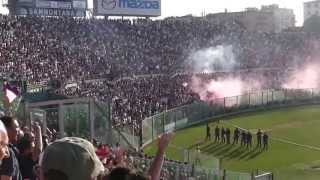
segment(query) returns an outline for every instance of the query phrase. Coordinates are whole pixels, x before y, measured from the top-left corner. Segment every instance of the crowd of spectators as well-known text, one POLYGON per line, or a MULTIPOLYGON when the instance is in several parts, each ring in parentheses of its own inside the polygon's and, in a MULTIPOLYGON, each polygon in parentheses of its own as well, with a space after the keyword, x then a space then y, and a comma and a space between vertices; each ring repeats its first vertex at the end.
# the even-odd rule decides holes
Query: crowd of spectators
MULTIPOLYGON (((220 77, 235 76, 248 81, 252 77, 261 82, 263 89, 272 88, 279 88, 289 69, 301 66, 317 52, 319 35, 296 32, 269 33, 248 31, 240 24, 236 22, 217 24, 205 18, 201 18, 185 20, 172 18, 163 20, 125 20, 89 19, 58 17, 20 17, 0 15, 0 75, 9 79, 18 80, 25 80, 30 86, 44 82, 56 82, 57 93, 72 97, 95 97, 102 101, 112 102, 113 111, 112 118, 114 126, 129 126, 137 130, 141 129, 141 122, 145 117, 199 100, 199 96, 190 89, 188 84, 194 74, 192 64, 189 60, 190 53, 205 48, 223 45, 231 45, 237 62, 232 72, 224 72, 224 69, 215 68, 213 73, 198 73, 197 76, 205 80, 215 79, 220 77)), ((170 138, 167 134, 160 139, 160 150, 151 165, 148 176, 144 177, 130 171, 127 167, 136 168, 138 162, 147 163, 150 159, 143 156, 135 156, 124 150, 118 145, 95 144, 96 149, 87 141, 80 139, 68 138, 56 141, 56 135, 48 133, 45 137, 40 126, 35 124, 32 128, 24 128, 20 130, 18 121, 8 117, 2 117, 0 125, 0 157, 1 163, 0 178, 14 180, 27 179, 34 180, 42 176, 39 180, 64 179, 72 180, 86 177, 97 178, 101 170, 108 172, 104 179, 145 179, 150 178, 154 180, 159 179, 163 159, 164 149, 167 145, 170 138), (78 166, 70 167, 68 163, 63 164, 67 157, 59 155, 73 152, 74 146, 78 148, 74 155, 78 155, 80 149, 84 149, 93 162, 90 167, 79 164, 75 161, 68 161, 78 166)), ((183 166, 186 170, 184 176, 189 178, 192 166, 180 162, 166 161, 174 166, 183 166)), ((172 179, 169 171, 163 170, 161 176, 165 179, 172 179)), ((147 172, 146 165, 142 172, 147 172)), ((83 161, 89 160, 81 156, 83 161)))
POLYGON ((179 168, 180 174, 177 176, 186 178, 192 177, 192 165, 176 161, 166 160, 164 158, 165 150, 169 143, 173 134, 164 134, 158 140, 158 149, 155 157, 146 157, 143 153, 123 148, 117 143, 113 146, 106 144, 102 144, 94 140, 92 143, 84 139, 75 137, 55 138, 55 135, 49 130, 43 130, 38 124, 34 124, 31 128, 24 126, 21 130, 18 120, 8 116, 2 116, 0 123, 0 141, 1 145, 0 154, 0 178, 14 180, 104 180, 147 179, 157 180, 164 179, 162 180, 176 179, 177 175, 172 169, 166 167, 179 168), (48 145, 45 141, 49 142, 48 145))
MULTIPOLYGON (((281 33, 251 32, 237 22, 228 22, 217 24, 205 18, 177 19, 173 18, 162 20, 130 20, 90 19, 59 17, 21 17, 0 15, 0 75, 12 79, 19 79, 26 80, 29 85, 45 82, 57 82, 58 93, 72 97, 92 96, 104 101, 112 102, 113 110, 112 118, 115 126, 129 125, 134 128, 140 129, 142 119, 155 113, 187 104, 199 99, 198 95, 191 91, 188 85, 192 76, 193 68, 189 60, 190 53, 205 48, 221 45, 231 45, 237 62, 233 72, 205 74, 199 74, 204 79, 216 78, 223 76, 237 75, 244 79, 256 78, 263 83, 264 88, 278 88, 283 77, 290 68, 303 64, 308 57, 313 54, 318 47, 317 40, 320 36, 301 32, 285 32, 281 33)), ((224 71, 217 66, 214 71, 224 71)))
POLYGON ((198 99, 196 94, 194 93, 188 88, 182 85, 182 82, 188 77, 177 75, 174 79, 167 76, 158 75, 156 76, 151 76, 135 78, 124 79, 113 82, 105 81, 98 81, 83 83, 79 84, 76 89, 67 95, 74 97, 97 97, 99 100, 104 101, 111 102, 113 110, 112 114, 112 118, 115 126, 129 125, 133 127, 139 128, 141 120, 148 116, 182 105, 188 104, 198 99))
MULTIPOLYGON (((63 94, 72 97, 95 97, 101 101, 111 103, 113 108, 112 115, 113 125, 119 127, 126 125, 128 125, 138 130, 140 129, 141 121, 145 118, 170 109, 189 104, 200 100, 199 95, 190 88, 191 84, 192 74, 177 74, 173 76, 159 75, 153 75, 119 79, 117 81, 97 80, 77 83, 77 85, 63 90, 63 94)), ((259 71, 230 72, 210 73, 198 74, 196 75, 204 81, 210 82, 210 80, 220 78, 224 76, 227 77, 242 77, 243 81, 253 84, 259 82, 259 87, 256 88, 268 89, 280 87, 281 79, 275 78, 267 78, 275 75, 275 73, 281 74, 281 72, 276 72, 271 70, 265 71, 257 70, 259 71)), ((248 90, 256 91, 259 89, 249 89, 248 90)))
POLYGON ((18 17, 1 15, 0 20, 1 40, 0 38, 1 66, 0 71, 2 75, 25 79, 32 83, 53 79, 65 82, 92 79, 106 78, 110 80, 137 75, 162 74, 173 74, 179 72, 190 72, 187 60, 190 52, 203 48, 221 45, 232 45, 235 56, 241 69, 280 67, 287 68, 295 57, 303 57, 309 54, 312 50, 310 41, 316 38, 304 33, 283 33, 277 34, 273 33, 249 32, 237 24, 216 24, 204 19, 197 19, 188 21, 171 19, 165 20, 136 20, 132 21, 126 20, 85 19, 38 17, 18 17))

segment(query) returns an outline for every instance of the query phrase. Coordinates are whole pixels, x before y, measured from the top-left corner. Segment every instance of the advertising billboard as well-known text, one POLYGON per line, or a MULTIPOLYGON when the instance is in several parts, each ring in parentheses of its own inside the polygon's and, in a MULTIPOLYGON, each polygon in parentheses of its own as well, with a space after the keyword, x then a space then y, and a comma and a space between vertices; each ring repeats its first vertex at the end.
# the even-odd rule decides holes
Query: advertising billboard
POLYGON ((16 15, 22 15, 41 16, 58 16, 77 17, 83 17, 86 15, 86 11, 85 10, 73 9, 69 8, 71 9, 52 8, 47 8, 29 7, 17 7, 16 15))
POLYGON ((94 11, 95 15, 119 16, 150 16, 154 17, 162 15, 161 14, 161 0, 94 0, 94 11))
POLYGON ((85 17, 86 15, 87 5, 87 1, 85 0, 61 0, 57 1, 47 0, 17 0, 16 8, 15 13, 17 15, 22 15, 43 16, 59 16, 80 17, 85 17))

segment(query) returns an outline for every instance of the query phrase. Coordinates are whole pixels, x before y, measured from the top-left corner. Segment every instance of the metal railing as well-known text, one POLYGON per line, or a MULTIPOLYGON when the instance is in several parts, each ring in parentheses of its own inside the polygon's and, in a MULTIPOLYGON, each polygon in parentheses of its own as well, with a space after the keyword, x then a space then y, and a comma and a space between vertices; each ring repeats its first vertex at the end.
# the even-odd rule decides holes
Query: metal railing
POLYGON ((196 102, 192 104, 176 108, 144 119, 142 123, 142 142, 143 146, 147 145, 157 138, 161 134, 171 131, 175 131, 181 129, 210 120, 221 117, 240 113, 261 110, 270 108, 291 106, 292 105, 296 105, 318 103, 320 102, 320 89, 300 89, 296 90, 282 89, 280 90, 268 90, 250 93, 243 95, 218 99, 209 103, 201 102, 196 102))

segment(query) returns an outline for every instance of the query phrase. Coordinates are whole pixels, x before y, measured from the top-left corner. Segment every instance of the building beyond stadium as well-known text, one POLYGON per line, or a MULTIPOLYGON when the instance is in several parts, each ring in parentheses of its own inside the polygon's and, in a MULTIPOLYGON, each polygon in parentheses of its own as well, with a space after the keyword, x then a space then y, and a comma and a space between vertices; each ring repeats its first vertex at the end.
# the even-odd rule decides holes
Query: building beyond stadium
POLYGON ((295 17, 294 13, 292 9, 283 8, 279 8, 279 6, 275 4, 267 6, 262 6, 260 10, 257 8, 248 8, 244 11, 240 12, 228 12, 215 14, 211 14, 207 15, 208 19, 218 23, 225 22, 240 22, 246 29, 250 31, 273 32, 280 32, 287 29, 291 28, 295 26, 295 17))
POLYGON ((305 21, 312 16, 317 15, 315 16, 320 16, 320 0, 314 0, 316 1, 312 1, 306 2, 304 4, 304 19, 305 21))

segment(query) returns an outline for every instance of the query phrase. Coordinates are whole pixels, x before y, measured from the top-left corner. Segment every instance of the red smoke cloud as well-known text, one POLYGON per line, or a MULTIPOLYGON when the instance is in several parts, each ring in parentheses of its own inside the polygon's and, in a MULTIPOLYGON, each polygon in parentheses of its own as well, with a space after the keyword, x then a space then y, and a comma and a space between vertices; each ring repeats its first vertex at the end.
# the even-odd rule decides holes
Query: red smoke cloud
POLYGON ((310 63, 300 69, 296 70, 293 71, 289 77, 286 83, 283 84, 282 87, 288 89, 301 89, 318 88, 320 87, 319 80, 320 80, 320 76, 319 67, 320 67, 318 63, 310 63))
POLYGON ((201 100, 208 102, 211 102, 221 98, 241 95, 243 90, 243 83, 240 79, 234 78, 230 78, 214 80, 210 80, 209 82, 204 81, 201 79, 193 75, 190 86, 191 90, 199 95, 201 100))

